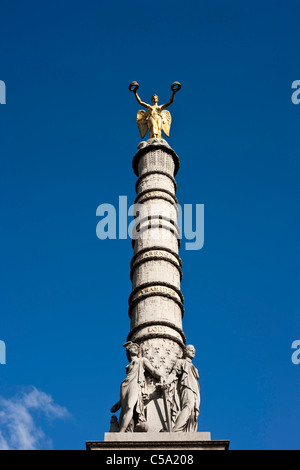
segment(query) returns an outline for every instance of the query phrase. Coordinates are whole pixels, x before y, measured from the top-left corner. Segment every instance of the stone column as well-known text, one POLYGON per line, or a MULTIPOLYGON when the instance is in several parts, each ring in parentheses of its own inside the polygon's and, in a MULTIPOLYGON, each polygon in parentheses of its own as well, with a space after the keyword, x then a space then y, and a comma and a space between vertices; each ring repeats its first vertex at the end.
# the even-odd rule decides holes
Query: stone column
MULTIPOLYGON (((178 213, 176 193, 176 182, 174 178, 179 168, 179 158, 164 139, 151 139, 146 142, 141 142, 133 159, 133 169, 138 178, 136 184, 137 197, 134 203, 139 206, 139 212, 136 218, 136 234, 132 241, 134 252, 131 264, 132 291, 129 298, 130 332, 126 340, 138 343, 141 347, 141 354, 148 359, 155 369, 166 376, 170 373, 177 359, 182 357, 186 340, 182 328, 182 319, 184 312, 184 299, 180 287, 182 276, 182 263, 178 253, 180 244, 180 234, 177 222, 178 213)), ((151 375, 146 373, 147 392, 150 398, 146 405, 147 424, 149 431, 160 431, 165 425, 166 417, 162 396, 156 386, 157 381, 151 375)))
POLYGON ((177 358, 181 357, 186 340, 182 328, 182 319, 184 312, 184 300, 180 287, 182 276, 182 263, 178 253, 180 242, 180 235, 177 220, 178 213, 176 193, 176 182, 174 178, 179 168, 179 159, 177 155, 163 139, 151 139, 147 142, 142 142, 138 151, 133 159, 133 169, 138 178, 136 185, 137 198, 134 203, 140 205, 139 215, 136 220, 137 234, 138 238, 132 241, 134 252, 131 264, 132 291, 129 300, 129 314, 131 322, 130 332, 127 339, 141 344, 143 355, 148 358, 154 367, 164 374, 169 373, 177 358))

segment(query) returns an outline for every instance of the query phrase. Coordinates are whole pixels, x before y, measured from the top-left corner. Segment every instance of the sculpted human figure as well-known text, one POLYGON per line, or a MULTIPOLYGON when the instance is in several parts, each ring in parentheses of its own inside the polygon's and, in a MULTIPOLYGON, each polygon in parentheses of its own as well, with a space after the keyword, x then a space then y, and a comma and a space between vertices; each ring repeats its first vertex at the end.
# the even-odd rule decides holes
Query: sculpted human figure
POLYGON ((175 82, 171 85, 172 95, 169 101, 162 105, 158 105, 159 98, 155 93, 151 98, 152 105, 146 103, 141 100, 137 92, 139 86, 137 82, 132 82, 129 86, 129 90, 133 92, 138 103, 142 106, 147 109, 147 111, 141 110, 137 112, 137 122, 141 137, 144 138, 144 137, 149 129, 149 138, 162 138, 162 130, 169 138, 169 133, 171 122, 171 113, 165 109, 173 103, 176 92, 180 90, 182 84, 175 82))
POLYGON ((119 425, 117 417, 114 415, 112 415, 110 422, 110 427, 109 432, 119 432, 119 425))
POLYGON ((164 376, 155 369, 147 358, 143 357, 139 357, 140 348, 138 344, 132 342, 128 342, 123 345, 126 349, 127 355, 130 362, 126 367, 126 373, 127 375, 121 385, 119 402, 114 405, 111 409, 113 413, 121 409, 119 420, 119 432, 125 432, 129 426, 135 412, 137 413, 139 422, 145 422, 143 398, 143 391, 145 383, 145 371, 147 371, 156 378, 163 380, 164 376))
POLYGON ((199 412, 200 400, 200 389, 198 380, 199 376, 198 371, 192 363, 192 360, 195 355, 195 348, 191 345, 186 345, 183 358, 177 360, 170 374, 164 383, 170 386, 170 392, 172 393, 171 406, 173 413, 177 415, 172 432, 196 432, 197 428, 197 421, 199 412), (172 384, 173 386, 173 393, 172 390, 172 384))

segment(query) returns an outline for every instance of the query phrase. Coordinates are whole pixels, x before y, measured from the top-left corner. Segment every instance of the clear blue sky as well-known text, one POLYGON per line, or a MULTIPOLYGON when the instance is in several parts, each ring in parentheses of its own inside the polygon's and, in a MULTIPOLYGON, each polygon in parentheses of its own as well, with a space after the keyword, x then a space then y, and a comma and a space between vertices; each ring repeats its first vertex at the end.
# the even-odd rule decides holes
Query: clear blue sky
MULTIPOLYGON (((129 331, 128 299, 131 289, 129 266, 132 253, 131 240, 99 240, 96 236, 96 207, 103 203, 117 204, 120 195, 127 195, 130 204, 134 202, 136 177, 130 165, 140 139, 134 116, 139 108, 127 86, 133 80, 139 81, 141 98, 146 102, 156 92, 162 103, 170 98, 170 85, 176 80, 183 84, 171 109, 173 120, 169 142, 182 160, 177 178, 179 202, 205 205, 205 245, 201 251, 180 251, 183 262, 182 290, 185 298, 184 330, 189 342, 196 346, 195 364, 200 371, 201 407, 198 430, 211 431, 213 439, 230 439, 232 449, 300 449, 299 365, 291 363, 292 341, 300 339, 299 316, 299 216, 300 105, 291 104, 291 83, 299 78, 300 6, 297 0, 214 0, 147 2, 133 1, 1 1, 0 77, 7 85, 7 104, 0 107, 1 260, 0 337, 7 345, 7 365, 0 365, 0 396, 13 402, 33 388, 52 397, 56 405, 67 408, 69 416, 51 421, 41 413, 31 414, 36 428, 42 429, 46 438, 35 447, 62 449, 85 449, 85 440, 101 440, 109 428, 110 408, 117 400, 127 361, 122 346, 129 331)), ((7 424, 0 428, 6 434, 7 424)))

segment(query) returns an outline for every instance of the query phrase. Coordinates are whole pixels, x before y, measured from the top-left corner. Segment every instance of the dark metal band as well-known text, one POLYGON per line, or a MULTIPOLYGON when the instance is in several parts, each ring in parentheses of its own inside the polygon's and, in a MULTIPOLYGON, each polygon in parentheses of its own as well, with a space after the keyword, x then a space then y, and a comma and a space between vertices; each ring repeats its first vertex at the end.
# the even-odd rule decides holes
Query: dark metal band
POLYGON ((131 319, 131 313, 136 304, 141 301, 144 300, 149 297, 154 296, 159 296, 168 298, 168 299, 173 301, 181 308, 182 319, 184 315, 184 307, 182 303, 177 299, 170 295, 171 294, 160 292, 150 292, 145 294, 144 294, 137 298, 132 301, 131 302, 129 306, 128 313, 128 314, 131 319))
MULTIPOLYGON (((149 215, 144 217, 139 220, 137 226, 142 224, 147 221, 151 223, 152 220, 158 220, 168 222, 174 226, 178 233, 180 233, 180 229, 176 221, 172 220, 166 216, 162 215, 149 215)), ((137 218, 136 216, 135 219, 137 218)))
MULTIPOLYGON (((153 188, 145 190, 138 194, 134 202, 134 204, 137 204, 140 197, 141 197, 148 193, 155 192, 162 192, 168 194, 175 202, 172 204, 178 204, 178 200, 176 196, 170 191, 165 189, 157 188, 153 188)), ((149 196, 149 198, 145 198, 142 202, 143 202, 146 200, 154 198, 163 198, 163 196, 149 196)), ((167 198, 167 201, 171 202, 170 199, 167 198)))
POLYGON ((148 261, 165 261, 170 263, 174 266, 176 267, 179 272, 180 276, 180 280, 182 280, 183 274, 181 267, 174 261, 171 259, 163 256, 157 257, 159 256, 150 256, 140 260, 136 263, 133 266, 130 271, 130 278, 132 282, 133 273, 135 270, 137 268, 144 263, 148 261))
POLYGON ((136 258, 140 255, 148 251, 157 251, 161 250, 162 251, 166 251, 173 255, 173 256, 177 258, 180 265, 182 268, 182 261, 178 254, 172 250, 166 247, 156 246, 149 248, 145 248, 136 253, 132 258, 131 263, 131 268, 136 258))
MULTIPOLYGON (((174 200, 174 202, 170 200, 167 196, 159 195, 149 195, 149 196, 144 198, 142 201, 143 202, 136 202, 135 200, 134 204, 142 204, 147 201, 149 200, 160 199, 164 200, 168 202, 174 206, 177 213, 177 214, 179 213, 178 209, 178 205, 174 200)), ((164 192, 166 192, 165 190, 164 192)))
MULTIPOLYGON (((181 239, 176 237, 177 238, 178 250, 180 247, 181 243, 181 239)), ((136 239, 132 238, 132 243, 131 241, 132 247, 134 250, 134 245, 135 241, 139 239, 139 238, 136 239)), ((170 230, 170 229, 163 226, 159 227, 165 229, 170 230)), ((148 249, 152 249, 154 248, 150 248, 148 249)), ((152 226, 153 228, 153 225, 152 226)))
MULTIPOLYGON (((167 282, 162 281, 159 281, 155 282, 148 282, 140 285, 133 289, 130 295, 128 300, 129 304, 131 303, 132 299, 132 297, 136 294, 141 290, 151 287, 160 286, 168 288, 175 291, 177 293, 181 300, 182 304, 184 303, 184 297, 180 289, 179 289, 175 286, 167 282)), ((157 294, 161 294, 163 293, 159 293, 157 294)))
POLYGON ((166 176, 171 180, 174 185, 175 189, 175 193, 177 190, 177 183, 174 177, 170 174, 167 172, 159 170, 151 170, 141 175, 136 182, 135 187, 136 193, 138 193, 137 189, 139 184, 144 178, 153 174, 157 174, 161 175, 166 176))
MULTIPOLYGON (((161 321, 149 321, 139 325, 132 329, 129 333, 127 339, 128 342, 132 336, 138 331, 144 328, 155 325, 161 326, 165 326, 170 328, 176 331, 182 336, 184 343, 186 343, 186 337, 182 329, 176 326, 172 323, 167 321, 161 321)), ((151 338, 156 334, 158 334, 156 333, 151 333, 151 338)), ((157 333, 159 334, 163 334, 165 333, 157 333)))
MULTIPOLYGON (((148 230, 150 230, 156 228, 160 228, 164 229, 168 231, 174 235, 176 239, 180 239, 180 234, 178 231, 177 227, 172 228, 163 224, 162 222, 155 223, 153 224, 149 221, 148 220, 148 225, 146 225, 140 228, 140 222, 136 227, 136 231, 139 235, 137 238, 140 238, 140 235, 145 232, 148 230)), ((146 222, 147 219, 146 218, 144 222, 146 222)), ((163 222, 163 219, 159 219, 162 220, 163 222)), ((169 219, 168 222, 170 222, 169 219)))
POLYGON ((151 334, 148 334, 144 335, 134 341, 137 342, 139 344, 146 340, 158 338, 163 338, 171 340, 175 342, 181 346, 183 348, 185 347, 185 343, 180 339, 171 335, 163 333, 155 333, 151 334))

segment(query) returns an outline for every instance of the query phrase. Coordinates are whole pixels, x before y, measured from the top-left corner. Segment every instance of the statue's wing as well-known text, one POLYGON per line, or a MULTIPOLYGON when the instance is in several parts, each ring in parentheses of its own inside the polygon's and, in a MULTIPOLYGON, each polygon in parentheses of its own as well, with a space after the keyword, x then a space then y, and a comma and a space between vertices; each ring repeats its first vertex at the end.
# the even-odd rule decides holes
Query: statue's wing
POLYGON ((139 110, 137 113, 136 119, 139 130, 142 139, 143 138, 144 138, 148 130, 147 119, 147 112, 143 110, 139 110))
POLYGON ((168 110, 164 110, 161 112, 162 122, 162 129, 167 136, 169 137, 170 128, 171 124, 171 115, 169 111, 168 110))

